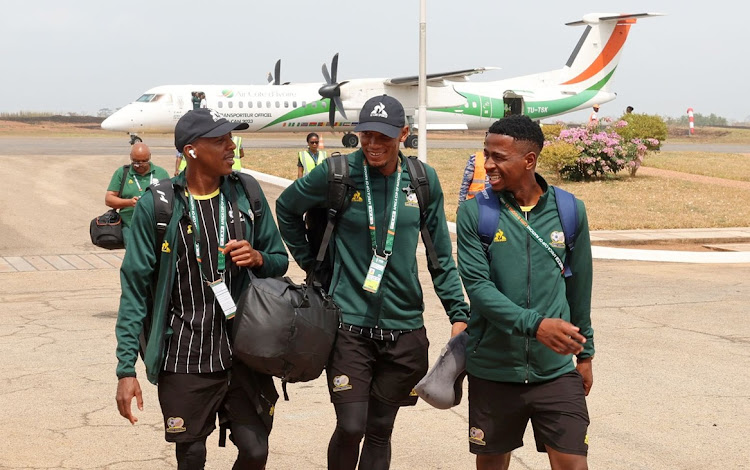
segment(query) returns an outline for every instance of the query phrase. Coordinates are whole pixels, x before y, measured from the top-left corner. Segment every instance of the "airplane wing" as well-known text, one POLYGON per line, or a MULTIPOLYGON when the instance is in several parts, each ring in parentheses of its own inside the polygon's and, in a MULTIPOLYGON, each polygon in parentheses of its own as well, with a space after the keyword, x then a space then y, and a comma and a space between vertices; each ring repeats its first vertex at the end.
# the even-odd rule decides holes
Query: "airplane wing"
MULTIPOLYGON (((496 67, 479 67, 481 68, 468 69, 443 73, 427 74, 426 77, 427 82, 438 82, 443 80, 456 81, 466 81, 469 76, 482 73, 488 70, 494 70, 499 69, 496 67)), ((401 86, 412 86, 418 84, 418 76, 410 76, 406 77, 398 77, 384 80, 384 85, 401 86)))
POLYGON ((567 26, 578 26, 586 24, 594 24, 607 21, 634 19, 658 16, 665 16, 661 13, 647 13, 625 14, 599 13, 592 13, 584 16, 582 20, 566 23, 567 26))

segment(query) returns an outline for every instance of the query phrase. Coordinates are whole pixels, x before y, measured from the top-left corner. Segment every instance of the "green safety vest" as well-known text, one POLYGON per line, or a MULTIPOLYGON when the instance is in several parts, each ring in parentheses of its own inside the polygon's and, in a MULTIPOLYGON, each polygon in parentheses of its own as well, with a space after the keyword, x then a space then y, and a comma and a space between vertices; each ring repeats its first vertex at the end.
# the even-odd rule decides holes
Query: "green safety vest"
POLYGON ((327 153, 322 150, 318 152, 318 159, 317 164, 308 150, 298 152, 298 156, 303 166, 303 176, 307 175, 318 165, 327 158, 327 153))

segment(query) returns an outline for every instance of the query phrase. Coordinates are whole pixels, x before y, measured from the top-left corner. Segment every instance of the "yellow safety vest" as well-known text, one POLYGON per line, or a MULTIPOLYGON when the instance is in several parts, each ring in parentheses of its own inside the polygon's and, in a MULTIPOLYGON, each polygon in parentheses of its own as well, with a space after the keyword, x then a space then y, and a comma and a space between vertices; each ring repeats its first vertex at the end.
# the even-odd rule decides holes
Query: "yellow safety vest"
POLYGON ((307 175, 318 165, 327 158, 327 153, 322 150, 318 152, 318 157, 317 164, 308 150, 299 151, 298 155, 299 159, 302 163, 303 167, 303 176, 307 175))
MULTIPOLYGON (((477 193, 482 191, 486 185, 486 171, 481 161, 475 161, 475 166, 471 184, 469 186, 467 195, 466 199, 468 200, 474 197, 477 193)), ((481 160, 478 156, 475 160, 481 160)))
POLYGON ((242 168, 240 156, 240 152, 242 141, 242 137, 238 136, 233 136, 232 139, 235 145, 234 154, 234 161, 232 169, 239 172, 242 168))

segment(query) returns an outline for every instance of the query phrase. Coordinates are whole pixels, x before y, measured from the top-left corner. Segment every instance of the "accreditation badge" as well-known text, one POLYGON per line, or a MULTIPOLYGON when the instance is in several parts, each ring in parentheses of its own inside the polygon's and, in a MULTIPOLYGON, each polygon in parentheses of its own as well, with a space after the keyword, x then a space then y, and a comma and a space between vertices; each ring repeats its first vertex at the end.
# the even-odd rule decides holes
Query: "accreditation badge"
POLYGON ((388 260, 387 258, 374 253, 363 286, 363 290, 373 293, 377 292, 381 283, 388 260))
POLYGON ((237 308, 235 303, 231 296, 225 283, 222 279, 209 283, 209 284, 227 320, 234 318, 237 308))

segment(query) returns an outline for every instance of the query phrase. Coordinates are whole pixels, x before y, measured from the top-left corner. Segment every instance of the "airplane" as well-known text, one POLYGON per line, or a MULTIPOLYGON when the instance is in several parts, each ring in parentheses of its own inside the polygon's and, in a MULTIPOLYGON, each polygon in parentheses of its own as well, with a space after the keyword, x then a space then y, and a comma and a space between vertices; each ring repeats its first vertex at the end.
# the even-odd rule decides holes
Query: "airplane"
MULTIPOLYGON (((358 137, 353 132, 359 111, 366 100, 372 96, 387 94, 396 98, 404 105, 410 132, 404 144, 408 148, 417 148, 418 77, 352 79, 338 82, 338 53, 332 59, 330 76, 326 64, 321 67, 325 83, 280 83, 280 62, 276 63, 274 78, 270 73, 268 85, 166 85, 149 89, 135 101, 121 108, 102 122, 102 129, 129 132, 132 143, 140 140, 143 133, 171 133, 180 117, 193 108, 191 92, 204 92, 208 108, 216 110, 232 122, 244 122, 249 124, 248 132, 302 132, 334 130, 344 132, 341 143, 348 148, 358 146, 358 137)), ((483 67, 427 75, 427 130, 486 130, 492 122, 508 114, 524 114, 535 120, 557 116, 614 100, 617 94, 610 90, 610 82, 618 65, 631 27, 638 19, 663 15, 659 13, 620 14, 592 13, 565 25, 586 27, 565 65, 560 69, 497 81, 469 82, 468 77, 491 70, 495 67, 483 67)))

